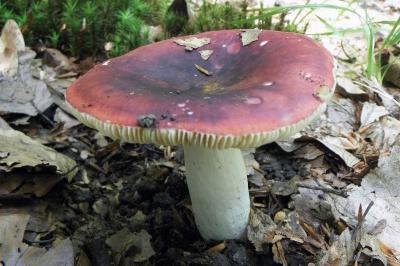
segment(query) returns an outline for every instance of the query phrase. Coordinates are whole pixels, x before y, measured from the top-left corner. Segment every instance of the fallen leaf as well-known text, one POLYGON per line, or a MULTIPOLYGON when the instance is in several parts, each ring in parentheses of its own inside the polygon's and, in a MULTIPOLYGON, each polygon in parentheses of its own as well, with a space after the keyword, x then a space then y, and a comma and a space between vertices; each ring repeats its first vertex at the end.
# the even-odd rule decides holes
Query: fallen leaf
POLYGON ((121 260, 125 260, 129 261, 131 259, 134 263, 143 262, 147 260, 155 254, 154 250, 152 249, 150 240, 151 236, 144 230, 139 231, 138 233, 134 233, 130 232, 126 227, 113 235, 106 240, 106 243, 116 255, 116 265, 120 264, 121 260))
POLYGON ((356 157, 349 152, 342 146, 337 143, 335 138, 331 137, 327 137, 320 139, 316 139, 331 151, 341 158, 346 165, 351 168, 361 161, 361 160, 356 157))
POLYGON ((81 124, 80 122, 60 109, 61 108, 57 108, 55 112, 54 118, 54 122, 55 121, 59 123, 63 123, 63 127, 66 129, 69 129, 78 125, 81 124))
POLYGON ((366 99, 368 98, 368 94, 357 85, 353 83, 353 82, 350 78, 344 77, 337 77, 337 82, 339 90, 340 91, 346 96, 350 96, 357 97, 362 99, 366 99))
MULTIPOLYGON (((32 75, 30 62, 32 61, 35 54, 34 53, 29 55, 29 59, 24 62, 20 62, 18 69, 18 71, 14 77, 4 77, 0 84, 0 112, 9 113, 20 113, 34 116, 41 112, 45 111, 53 102, 50 93, 47 88, 46 84, 42 81, 35 78, 32 75)), ((31 53, 28 48, 24 53, 31 53)))
POLYGON ((248 45, 258 40, 259 35, 262 31, 263 30, 259 29, 255 28, 257 29, 249 29, 243 30, 240 34, 243 47, 244 46, 248 45))
POLYGON ((375 103, 366 102, 363 104, 360 121, 361 123, 360 127, 364 127, 376 121, 381 117, 389 114, 389 112, 384 108, 386 107, 376 105, 375 103))
POLYGON ((318 265, 347 265, 353 260, 354 252, 356 248, 356 243, 352 240, 350 231, 347 227, 340 235, 336 242, 335 240, 323 257, 318 261, 318 265))
POLYGON ((363 137, 371 140, 375 148, 384 152, 390 149, 393 145, 400 144, 400 121, 390 116, 381 117, 379 121, 376 121, 363 128, 360 128, 359 132, 363 137))
POLYGON ((19 265, 23 266, 34 265, 61 265, 70 266, 74 265, 74 256, 72 242, 68 239, 53 242, 52 247, 46 248, 42 248, 34 246, 29 246, 23 242, 24 235, 30 216, 29 214, 21 213, 0 213, 0 256, 1 260, 4 265, 19 265))
POLYGON ((0 128, 0 152, 8 156, 0 157, 0 171, 1 175, 0 182, 1 186, 0 195, 6 195, 12 192, 13 195, 34 194, 39 197, 44 195, 61 179, 65 177, 70 178, 74 176, 77 170, 75 161, 62 154, 61 154, 50 148, 43 145, 18 131, 10 129, 6 130, 0 128), (30 180, 30 182, 25 181, 30 180))
POLYGON ((17 23, 13 20, 8 20, 4 26, 0 38, 0 74, 7 77, 13 77, 18 71, 18 53, 25 50, 25 44, 22 33, 19 28, 17 23))
POLYGON ((43 64, 50 66, 59 74, 66 73, 70 71, 76 72, 78 68, 78 66, 73 63, 70 59, 58 50, 53 48, 46 48, 43 55, 43 59, 42 60, 43 64))
POLYGON ((179 45, 184 46, 185 46, 185 50, 191 51, 195 49, 199 48, 205 45, 210 43, 210 38, 205 38, 189 37, 191 38, 183 39, 175 39, 174 42, 179 45))
POLYGON ((247 236, 250 242, 252 242, 254 246, 256 251, 263 251, 263 247, 264 243, 272 243, 275 235, 275 231, 277 226, 274 222, 270 216, 264 213, 260 210, 252 208, 250 214, 249 223, 247 229, 247 236))
POLYGON ((400 219, 400 194, 398 177, 400 176, 400 146, 394 146, 389 155, 381 156, 378 163, 378 167, 365 176, 362 181, 361 186, 352 185, 348 185, 349 195, 348 199, 332 195, 333 200, 332 204, 339 213, 341 218, 350 224, 356 224, 357 222, 355 213, 359 205, 366 206, 373 200, 374 205, 370 210, 364 222, 367 228, 374 228, 377 223, 384 217, 386 219, 387 225, 381 234, 377 235, 378 239, 396 251, 396 256, 400 257, 400 227, 398 222, 400 219))
POLYGON ((290 212, 287 219, 277 225, 268 214, 263 213, 261 210, 255 209, 252 208, 250 215, 249 224, 247 228, 247 235, 248 239, 252 242, 255 247, 256 251, 262 251, 265 243, 272 244, 276 243, 281 240, 286 238, 296 242, 303 243, 307 235, 300 225, 299 222, 299 218, 296 212, 290 212))
POLYGON ((198 52, 200 53, 200 54, 203 60, 208 60, 213 53, 215 51, 211 50, 203 50, 198 52))
POLYGON ((12 129, 5 120, 0 117, 0 129, 12 129))

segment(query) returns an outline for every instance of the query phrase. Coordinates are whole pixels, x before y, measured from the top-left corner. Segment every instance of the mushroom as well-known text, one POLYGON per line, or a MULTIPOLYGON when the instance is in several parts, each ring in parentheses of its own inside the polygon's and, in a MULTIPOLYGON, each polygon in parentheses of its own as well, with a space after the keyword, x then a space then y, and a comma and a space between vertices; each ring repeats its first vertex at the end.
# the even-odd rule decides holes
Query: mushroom
POLYGON ((203 238, 216 240, 235 239, 244 237, 249 218, 250 203, 245 165, 240 148, 255 147, 278 140, 283 140, 302 129, 326 109, 327 101, 334 91, 334 59, 324 48, 308 37, 299 34, 270 31, 261 31, 257 40, 243 47, 240 38, 240 30, 223 30, 198 34, 190 37, 209 38, 211 42, 190 52, 171 39, 141 47, 125 55, 110 60, 97 66, 80 78, 67 90, 66 99, 73 111, 74 115, 87 125, 112 138, 134 143, 153 143, 159 145, 183 145, 185 158, 187 184, 189 189, 195 221, 203 238), (212 50, 213 54, 206 60, 202 60, 198 50, 212 50), (206 75, 194 66, 199 65, 213 75, 206 75))

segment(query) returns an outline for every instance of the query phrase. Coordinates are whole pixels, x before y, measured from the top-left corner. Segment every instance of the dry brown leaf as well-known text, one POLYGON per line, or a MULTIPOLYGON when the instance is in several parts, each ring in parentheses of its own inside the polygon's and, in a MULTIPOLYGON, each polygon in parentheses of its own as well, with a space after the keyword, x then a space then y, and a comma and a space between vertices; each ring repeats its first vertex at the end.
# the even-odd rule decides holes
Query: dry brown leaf
POLYGON ((69 239, 54 242, 52 247, 48 248, 41 248, 33 246, 29 246, 23 242, 24 235, 30 216, 29 214, 19 213, 0 213, 0 256, 1 260, 4 265, 19 265, 23 266, 34 265, 57 265, 74 266, 74 257, 72 243, 69 239))
POLYGON ((22 33, 19 28, 17 23, 13 20, 8 20, 4 26, 1 33, 0 42, 0 74, 7 77, 13 77, 18 71, 18 52, 21 52, 25 50, 25 44, 22 33))
POLYGON ((262 31, 263 30, 259 29, 255 28, 257 29, 247 29, 243 31, 240 34, 243 47, 244 46, 248 45, 258 40, 259 35, 262 31))
POLYGON ((61 179, 65 177, 70 178, 74 176, 77 170, 75 161, 62 154, 59 153, 52 149, 41 144, 18 131, 10 129, 6 130, 0 128, 0 152, 3 156, 0 156, 0 183, 1 185, 0 194, 4 196, 12 192, 15 195, 34 194, 39 197, 44 195, 61 179), (36 169, 32 172, 30 169, 36 169))
POLYGON ((215 51, 211 50, 203 50, 198 52, 200 53, 200 54, 203 60, 208 60, 213 53, 215 51))
POLYGON ((210 38, 205 38, 189 37, 191 38, 183 39, 175 39, 174 42, 179 45, 184 46, 185 46, 185 50, 191 51, 195 49, 199 48, 205 45, 210 43, 210 38))

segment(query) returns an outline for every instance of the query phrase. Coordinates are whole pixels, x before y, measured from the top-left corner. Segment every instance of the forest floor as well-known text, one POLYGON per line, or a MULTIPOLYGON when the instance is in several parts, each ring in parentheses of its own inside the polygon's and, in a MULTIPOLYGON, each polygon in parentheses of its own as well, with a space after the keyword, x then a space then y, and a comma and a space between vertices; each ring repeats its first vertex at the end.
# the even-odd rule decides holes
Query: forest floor
MULTIPOLYGON (((67 87, 93 64, 86 62, 76 65, 57 51, 49 49, 38 57, 28 47, 18 53, 18 69, 11 79, 0 76, 0 265, 105 265, 349 265, 400 265, 400 203, 398 179, 400 175, 400 88, 386 82, 382 85, 375 81, 363 78, 362 71, 365 65, 366 43, 361 32, 343 35, 337 34, 319 35, 318 39, 332 52, 338 63, 336 91, 323 117, 287 141, 268 144, 244 153, 252 202, 252 212, 246 241, 207 242, 202 239, 195 226, 186 182, 182 148, 176 147, 162 147, 124 143, 114 141, 83 125, 68 114, 63 95, 67 87)), ((313 11, 307 34, 333 31, 314 15, 318 15, 337 29, 360 26, 357 16, 326 9, 313 11)), ((396 1, 368 1, 364 5, 355 3, 351 8, 358 9, 367 8, 369 16, 375 20, 394 20, 400 15, 396 1)), ((279 1, 283 4, 304 4, 304 1, 279 1)), ((383 27, 377 36, 384 36, 389 30, 383 27)), ((343 4, 343 0, 331 4, 343 4)), ((0 68, 6 68, 0 61, 0 68)))

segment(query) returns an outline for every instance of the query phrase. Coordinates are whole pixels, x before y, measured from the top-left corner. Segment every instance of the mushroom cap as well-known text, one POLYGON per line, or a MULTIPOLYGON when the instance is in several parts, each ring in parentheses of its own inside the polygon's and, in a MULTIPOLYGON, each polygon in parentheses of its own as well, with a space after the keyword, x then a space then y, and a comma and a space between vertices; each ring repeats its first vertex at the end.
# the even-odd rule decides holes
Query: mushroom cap
POLYGON ((328 51, 309 37, 300 34, 262 30, 257 40, 243 47, 240 36, 241 30, 220 30, 166 40, 138 48, 124 55, 99 64, 72 84, 67 90, 66 99, 71 106, 75 115, 86 124, 113 138, 136 143, 152 143, 166 145, 198 145, 210 148, 235 148, 254 147, 277 140, 284 139, 302 129, 326 109, 326 101, 333 93, 335 85, 334 70, 334 60, 328 51), (190 52, 182 46, 174 42, 178 39, 186 39, 194 36, 198 38, 210 38, 210 43, 190 52), (213 54, 206 61, 199 55, 201 50, 212 50, 213 54), (212 73, 206 76, 204 71, 199 71, 198 66, 212 73))

